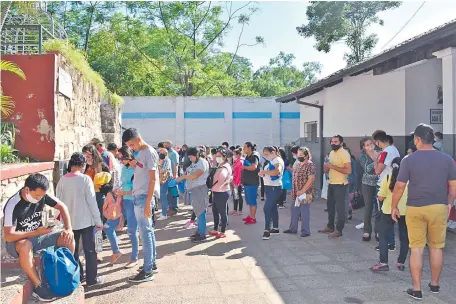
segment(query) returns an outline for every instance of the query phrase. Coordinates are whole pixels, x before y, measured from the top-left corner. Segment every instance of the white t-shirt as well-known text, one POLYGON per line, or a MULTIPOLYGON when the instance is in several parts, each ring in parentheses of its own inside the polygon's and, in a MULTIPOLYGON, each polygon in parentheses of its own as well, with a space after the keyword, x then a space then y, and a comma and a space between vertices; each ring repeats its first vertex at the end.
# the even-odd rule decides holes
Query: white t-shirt
POLYGON ((393 174, 392 173, 392 168, 391 164, 394 158, 399 157, 400 157, 400 153, 394 145, 385 148, 382 152, 379 158, 379 164, 381 163, 385 164, 385 168, 379 176, 378 183, 379 186, 383 180, 385 176, 393 174))
MULTIPOLYGON (((282 186, 282 177, 284 170, 284 162, 282 158, 281 157, 277 157, 271 161, 270 162, 274 167, 277 163, 280 172, 279 177, 278 179, 274 180, 271 179, 271 176, 267 175, 264 176, 264 185, 267 186, 282 186)), ((264 169, 264 170, 268 170, 269 164, 265 164, 264 169)))

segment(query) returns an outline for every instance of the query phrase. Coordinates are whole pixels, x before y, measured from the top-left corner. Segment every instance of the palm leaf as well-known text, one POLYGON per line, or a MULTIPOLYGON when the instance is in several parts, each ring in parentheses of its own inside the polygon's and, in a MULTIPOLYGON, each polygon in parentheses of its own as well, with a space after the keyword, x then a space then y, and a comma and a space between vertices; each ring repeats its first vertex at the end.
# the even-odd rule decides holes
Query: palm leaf
POLYGON ((10 96, 7 96, 1 95, 0 108, 2 116, 6 117, 10 115, 14 112, 15 104, 13 100, 12 100, 10 96))
POLYGON ((16 64, 12 62, 4 60, 0 60, 0 70, 4 71, 8 71, 13 73, 15 74, 24 80, 26 79, 26 77, 24 73, 20 67, 16 64))

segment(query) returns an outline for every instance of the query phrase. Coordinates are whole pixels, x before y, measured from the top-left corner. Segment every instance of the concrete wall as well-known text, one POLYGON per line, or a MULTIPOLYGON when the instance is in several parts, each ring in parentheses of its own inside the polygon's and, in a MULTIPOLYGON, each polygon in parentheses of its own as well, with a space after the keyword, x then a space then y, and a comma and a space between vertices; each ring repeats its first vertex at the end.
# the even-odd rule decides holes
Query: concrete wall
POLYGON ((286 145, 299 139, 299 106, 295 104, 277 104, 273 98, 198 97, 124 97, 125 102, 122 109, 122 124, 124 128, 137 127, 147 142, 154 145, 161 141, 169 139, 179 145, 185 144, 192 145, 206 144, 214 146, 226 141, 233 145, 241 145, 247 141, 252 141, 260 147, 271 144, 278 145, 286 145))
MULTIPOLYGON (((421 63, 415 66, 406 69, 405 71, 406 104, 405 127, 406 134, 408 134, 414 130, 418 124, 423 123, 430 124, 430 109, 443 109, 443 105, 438 103, 438 86, 442 86, 442 64, 440 60, 436 58, 421 63)), ((443 132, 443 124, 431 124, 435 131, 443 132)))
POLYGON ((59 54, 45 54, 41 55, 5 55, 1 59, 15 62, 24 72, 27 79, 23 80, 11 73, 2 71, 2 86, 5 95, 12 97, 16 105, 14 113, 6 119, 15 123, 18 129, 15 146, 21 157, 29 157, 41 161, 48 161, 68 159, 73 152, 78 151, 94 137, 101 137, 100 98, 97 89, 85 80, 81 74, 70 66, 66 59, 59 54), (69 74, 72 87, 71 96, 68 97, 59 92, 59 67, 69 74))

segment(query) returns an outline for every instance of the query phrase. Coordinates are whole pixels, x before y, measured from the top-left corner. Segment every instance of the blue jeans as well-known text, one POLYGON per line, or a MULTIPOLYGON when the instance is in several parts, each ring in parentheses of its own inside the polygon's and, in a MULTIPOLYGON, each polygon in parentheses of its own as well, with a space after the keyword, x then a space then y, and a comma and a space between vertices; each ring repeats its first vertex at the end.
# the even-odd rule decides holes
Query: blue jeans
POLYGON ((271 222, 271 218, 273 222, 273 228, 278 230, 279 214, 278 216, 277 202, 282 192, 281 186, 265 186, 265 202, 264 206, 265 222, 265 230, 270 230, 271 222))
MULTIPOLYGON (((383 203, 383 202, 378 201, 378 197, 375 197, 375 200, 373 208, 374 208, 373 212, 373 216, 375 220, 375 228, 376 232, 379 232, 382 225, 381 223, 381 219, 383 212, 381 211, 383 203)), ((394 222, 393 225, 393 229, 389 230, 386 237, 387 237, 388 245, 395 245, 395 239, 394 222)), ((379 190, 379 187, 377 184, 377 194, 379 190)))
POLYGON ((172 196, 169 190, 169 181, 165 183, 160 185, 160 199, 162 207, 162 215, 164 216, 168 215, 167 214, 168 205, 170 209, 177 209, 177 198, 172 196))
POLYGON ((120 251, 116 234, 116 228, 119 224, 121 217, 117 218, 119 219, 113 220, 107 220, 105 224, 104 232, 105 232, 110 243, 113 254, 120 253, 120 251))
MULTIPOLYGON (((137 221, 140 235, 142 240, 142 244, 144 256, 144 272, 148 273, 152 272, 152 267, 156 262, 156 243, 152 219, 145 216, 144 211, 147 195, 140 195, 134 198, 134 209, 135 217, 137 221)), ((155 203, 151 202, 151 208, 153 209, 155 203)))
POLYGON ((130 259, 132 261, 137 261, 138 259, 139 248, 138 229, 138 224, 135 216, 134 207, 134 201, 130 199, 124 199, 123 201, 124 215, 127 220, 127 230, 130 241, 131 241, 132 251, 130 259))
POLYGON ((197 218, 198 222, 198 226, 197 230, 200 235, 206 235, 206 218, 207 210, 206 210, 200 214, 197 218))

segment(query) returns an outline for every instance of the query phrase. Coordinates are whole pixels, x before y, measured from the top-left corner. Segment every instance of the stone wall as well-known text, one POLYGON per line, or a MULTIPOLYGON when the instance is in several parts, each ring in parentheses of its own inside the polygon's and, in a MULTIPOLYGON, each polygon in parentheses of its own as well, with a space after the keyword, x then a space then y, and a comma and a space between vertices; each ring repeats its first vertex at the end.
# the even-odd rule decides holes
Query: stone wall
POLYGON ((58 86, 59 76, 59 67, 68 73, 71 77, 73 89, 71 99, 56 90, 55 103, 55 155, 54 160, 61 160, 70 158, 71 154, 77 151, 81 151, 82 147, 88 143, 92 138, 101 136, 100 93, 96 87, 84 79, 81 73, 74 69, 62 55, 58 54, 55 67, 56 71, 56 86, 58 86))
POLYGON ((120 113, 119 108, 107 103, 102 103, 100 107, 102 137, 106 144, 111 143, 115 143, 118 145, 122 145, 121 138, 120 113))
POLYGON ((1 259, 2 263, 14 262, 17 260, 12 258, 6 253, 4 244, 3 233, 3 210, 5 205, 9 198, 19 191, 23 187, 25 179, 31 174, 36 173, 41 173, 47 177, 51 186, 48 193, 54 194, 53 178, 54 162, 47 162, 45 163, 15 164, 11 165, 2 165, 0 170, 1 176, 1 209, 0 213, 1 229, 1 259))

